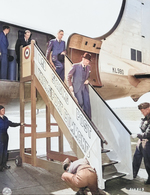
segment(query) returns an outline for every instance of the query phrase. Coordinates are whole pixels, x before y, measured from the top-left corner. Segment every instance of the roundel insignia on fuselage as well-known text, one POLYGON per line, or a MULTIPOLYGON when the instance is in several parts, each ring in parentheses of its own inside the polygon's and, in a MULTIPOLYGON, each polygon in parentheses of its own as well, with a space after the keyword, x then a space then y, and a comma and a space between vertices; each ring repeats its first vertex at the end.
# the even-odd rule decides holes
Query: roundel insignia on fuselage
POLYGON ((24 51, 24 55, 25 59, 28 59, 30 55, 30 48, 28 47, 26 47, 24 51))

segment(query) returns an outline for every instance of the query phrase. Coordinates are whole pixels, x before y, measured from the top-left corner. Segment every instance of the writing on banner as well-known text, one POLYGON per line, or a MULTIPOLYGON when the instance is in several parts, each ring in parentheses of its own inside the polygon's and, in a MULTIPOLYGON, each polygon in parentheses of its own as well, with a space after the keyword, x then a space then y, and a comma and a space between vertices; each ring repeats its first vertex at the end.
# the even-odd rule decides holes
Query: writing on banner
POLYGON ((36 74, 37 77, 43 88, 55 107, 59 113, 70 132, 84 153, 86 153, 88 150, 92 142, 92 129, 86 118, 84 116, 80 109, 78 108, 76 104, 73 104, 77 107, 76 108, 74 113, 72 113, 72 99, 65 88, 61 83, 57 77, 52 71, 53 70, 49 69, 51 71, 49 76, 52 78, 46 78, 46 66, 50 66, 48 64, 43 62, 43 60, 40 60, 39 57, 41 55, 38 55, 38 60, 35 60, 36 74))

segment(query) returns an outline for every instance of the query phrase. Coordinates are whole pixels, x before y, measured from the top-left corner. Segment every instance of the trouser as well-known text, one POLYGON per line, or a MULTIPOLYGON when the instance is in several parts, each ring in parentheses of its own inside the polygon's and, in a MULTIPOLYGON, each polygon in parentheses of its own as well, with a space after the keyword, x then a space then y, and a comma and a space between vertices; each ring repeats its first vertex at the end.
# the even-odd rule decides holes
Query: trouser
POLYGON ((54 65, 55 65, 57 74, 59 75, 62 81, 64 81, 64 63, 59 62, 61 61, 55 60, 57 61, 53 61, 54 65))
POLYGON ((0 133, 0 169, 4 166, 6 165, 7 159, 7 152, 8 142, 9 138, 7 133, 0 133))
POLYGON ((7 79, 7 75, 8 63, 8 59, 7 54, 3 53, 1 55, 1 64, 0 77, 2 79, 7 79))
POLYGON ((74 94, 77 99, 79 104, 84 111, 91 120, 91 107, 90 102, 89 93, 88 89, 84 86, 83 85, 83 89, 78 89, 80 90, 76 93, 74 93, 74 94))
POLYGON ((64 172, 62 176, 62 180, 66 182, 72 189, 76 191, 77 189, 85 187, 88 187, 93 195, 100 194, 98 190, 97 177, 96 172, 90 171, 90 170, 86 168, 87 169, 83 169, 79 171, 75 174, 70 173, 66 172, 64 172))
POLYGON ((148 174, 149 180, 150 178, 150 141, 142 140, 142 142, 138 145, 140 146, 136 146, 136 150, 133 157, 133 174, 135 178, 136 176, 137 175, 141 164, 142 158, 142 157, 144 158, 144 162, 146 170, 148 174))
POLYGON ((18 66, 18 81, 20 81, 20 58, 18 58, 16 59, 18 66))

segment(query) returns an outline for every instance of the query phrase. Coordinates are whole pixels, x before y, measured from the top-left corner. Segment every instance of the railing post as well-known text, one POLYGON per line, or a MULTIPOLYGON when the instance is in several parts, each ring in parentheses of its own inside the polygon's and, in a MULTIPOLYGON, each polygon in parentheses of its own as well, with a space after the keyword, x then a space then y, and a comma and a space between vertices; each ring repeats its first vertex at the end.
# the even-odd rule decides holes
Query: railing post
MULTIPOLYGON (((51 130, 51 124, 50 126, 51 120, 50 110, 50 106, 49 102, 46 106, 46 132, 50 132, 51 130)), ((52 150, 51 149, 51 138, 49 137, 47 138, 46 139, 46 152, 48 155, 48 151, 52 150)))
POLYGON ((34 67, 34 45, 35 41, 33 39, 31 42, 31 156, 32 154, 31 164, 34 166, 36 166, 36 89, 35 84, 34 67))
POLYGON ((60 132, 59 141, 59 152, 63 153, 63 134, 60 128, 59 129, 59 134, 60 132))
POLYGON ((34 45, 35 41, 33 39, 31 42, 31 75, 34 75, 34 45))
POLYGON ((31 82, 31 147, 32 161, 32 165, 35 166, 36 166, 36 90, 34 82, 34 78, 31 82))
MULTIPOLYGON (((24 83, 20 83, 20 119, 21 123, 24 123, 24 83)), ((20 126, 20 155, 22 159, 22 162, 24 162, 24 126, 20 126)))

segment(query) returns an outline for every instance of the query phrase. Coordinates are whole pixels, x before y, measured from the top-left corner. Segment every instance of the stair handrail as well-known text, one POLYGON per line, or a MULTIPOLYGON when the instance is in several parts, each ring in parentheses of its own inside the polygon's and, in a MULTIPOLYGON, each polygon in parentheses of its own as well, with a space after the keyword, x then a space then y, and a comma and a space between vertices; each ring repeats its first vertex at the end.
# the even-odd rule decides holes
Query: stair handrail
POLYGON ((89 83, 90 86, 99 97, 107 107, 113 114, 115 117, 115 118, 119 119, 118 120, 126 130, 131 136, 132 133, 131 132, 122 121, 112 109, 107 103, 96 90, 93 86, 89 83))
MULTIPOLYGON (((89 85, 99 97, 108 108, 118 120, 130 135, 132 134, 128 128, 126 126, 116 114, 112 109, 106 102, 102 97, 93 86, 89 83, 89 85)), ((66 56, 71 63, 73 64, 73 63, 70 58, 66 55, 66 56)))

